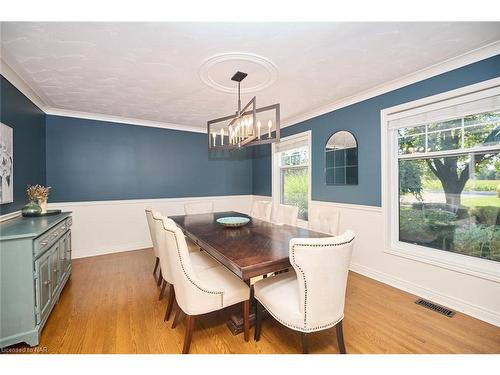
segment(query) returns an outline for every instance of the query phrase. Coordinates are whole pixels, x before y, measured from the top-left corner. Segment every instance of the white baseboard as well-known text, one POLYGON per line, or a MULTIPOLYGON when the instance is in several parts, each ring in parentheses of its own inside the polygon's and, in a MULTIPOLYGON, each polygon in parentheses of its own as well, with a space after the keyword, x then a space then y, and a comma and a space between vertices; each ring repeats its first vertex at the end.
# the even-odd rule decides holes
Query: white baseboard
POLYGON ((121 246, 117 246, 113 248, 102 249, 98 248, 79 249, 78 254, 71 259, 78 259, 98 256, 110 254, 117 253, 132 251, 147 249, 152 247, 152 242, 145 243, 138 243, 134 244, 132 243, 125 245, 121 246))
POLYGON ((441 294, 435 291, 424 288, 416 284, 378 271, 359 264, 351 263, 350 270, 399 289, 455 310, 474 317, 500 327, 500 314, 494 311, 489 310, 483 307, 471 304, 463 300, 453 297, 441 294))

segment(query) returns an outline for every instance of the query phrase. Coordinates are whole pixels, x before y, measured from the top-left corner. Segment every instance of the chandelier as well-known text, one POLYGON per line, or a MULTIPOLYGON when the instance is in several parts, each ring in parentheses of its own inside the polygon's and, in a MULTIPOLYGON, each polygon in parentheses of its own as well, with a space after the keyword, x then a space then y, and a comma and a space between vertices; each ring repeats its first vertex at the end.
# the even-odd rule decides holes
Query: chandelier
POLYGON ((237 71, 230 80, 237 82, 238 86, 238 108, 235 114, 208 121, 207 123, 208 137, 208 146, 209 150, 232 150, 244 147, 270 143, 279 142, 280 136, 280 104, 275 104, 260 108, 256 108, 256 99, 255 95, 242 109, 240 90, 241 82, 247 77, 247 73, 237 71))

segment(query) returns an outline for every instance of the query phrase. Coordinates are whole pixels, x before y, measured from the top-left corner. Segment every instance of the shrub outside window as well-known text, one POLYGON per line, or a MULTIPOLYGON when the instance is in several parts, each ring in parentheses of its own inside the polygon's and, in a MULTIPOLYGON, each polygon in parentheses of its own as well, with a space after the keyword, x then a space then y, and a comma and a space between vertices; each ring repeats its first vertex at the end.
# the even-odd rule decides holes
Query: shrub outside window
POLYGON ((397 130, 397 168, 399 192, 398 227, 398 241, 455 253, 496 261, 500 261, 500 111, 488 111, 445 120, 425 123, 397 130))
POLYGON ((280 185, 281 191, 280 198, 282 204, 297 206, 299 210, 298 218, 302 220, 308 220, 308 210, 309 164, 309 154, 307 145, 299 148, 281 152, 279 156, 280 160, 279 164, 280 170, 280 185))

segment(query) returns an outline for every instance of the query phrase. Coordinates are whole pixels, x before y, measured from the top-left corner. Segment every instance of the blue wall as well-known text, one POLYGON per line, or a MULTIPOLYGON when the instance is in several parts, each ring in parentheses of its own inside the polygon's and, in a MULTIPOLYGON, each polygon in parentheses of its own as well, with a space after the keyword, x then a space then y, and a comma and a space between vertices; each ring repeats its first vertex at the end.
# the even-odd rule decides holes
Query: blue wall
MULTIPOLYGON (((490 79, 500 76, 500 54, 493 57, 419 82, 337 110, 299 123, 281 130, 283 137, 312 129, 312 199, 315 200, 376 206, 381 206, 381 171, 380 148, 380 113, 382 109, 490 79), (329 136, 339 130, 349 130, 357 137, 359 145, 359 184, 355 186, 329 186, 325 185, 324 166, 324 147, 329 136)), ((271 156, 270 145, 265 145, 263 150, 259 150, 259 157, 254 158, 253 171, 253 194, 271 195, 271 156)))
POLYGON ((250 151, 228 153, 214 157, 208 155, 206 134, 64 117, 47 115, 46 125, 47 159, 47 184, 52 187, 50 200, 54 202, 139 199, 200 196, 252 194, 252 155, 250 151))
POLYGON ((0 214, 5 214, 19 210, 26 204, 26 198, 25 189, 28 184, 45 184, 46 169, 45 148, 45 114, 9 82, 2 76, 0 76, 0 121, 13 129, 14 155, 13 165, 14 171, 14 202, 0 205, 0 214))
POLYGON ((271 154, 271 145, 262 145, 253 147, 253 157, 252 180, 252 188, 253 194, 257 195, 272 196, 272 188, 271 183, 272 177, 271 154))
MULTIPOLYGON (((50 198, 52 202, 226 195, 246 194, 271 195, 271 147, 267 145, 225 155, 209 156, 206 147, 206 135, 203 134, 46 115, 5 79, 1 76, 0 101, 0 120, 14 129, 14 203, 0 205, 1 214, 19 210, 25 203, 25 188, 27 184, 46 184, 53 187, 50 198)), ((500 76, 500 55, 490 58, 308 120, 282 130, 283 137, 312 129, 312 198, 316 200, 380 206, 381 195, 380 176, 380 110, 385 108, 500 76), (331 134, 342 129, 351 130, 359 140, 359 186, 325 186, 323 145, 331 134)))

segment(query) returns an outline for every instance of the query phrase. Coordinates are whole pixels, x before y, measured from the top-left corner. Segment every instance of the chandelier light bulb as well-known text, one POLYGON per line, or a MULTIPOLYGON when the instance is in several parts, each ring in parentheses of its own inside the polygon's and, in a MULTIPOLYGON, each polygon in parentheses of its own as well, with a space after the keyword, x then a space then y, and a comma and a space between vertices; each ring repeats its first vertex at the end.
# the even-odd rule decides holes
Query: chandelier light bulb
POLYGON ((260 108, 257 108, 255 95, 246 105, 242 106, 240 84, 247 77, 247 73, 237 71, 230 79, 238 84, 238 102, 237 109, 231 115, 207 121, 209 147, 214 147, 214 149, 232 149, 266 143, 270 143, 279 142, 280 118, 280 105, 279 103, 260 108), (265 112, 269 114, 265 115, 269 120, 263 119, 258 122, 257 117, 260 112, 265 112), (220 134, 220 147, 217 143, 217 139, 220 134), (271 114, 267 111, 274 111, 275 117, 271 114), (276 132, 274 138, 272 133, 273 129, 276 132), (262 129, 267 124, 268 129, 262 129), (228 139, 224 139, 227 135, 228 139))

